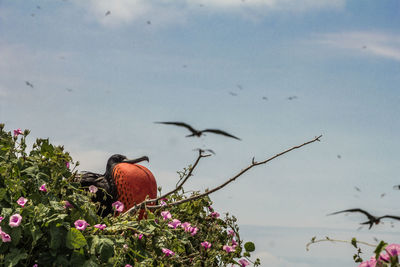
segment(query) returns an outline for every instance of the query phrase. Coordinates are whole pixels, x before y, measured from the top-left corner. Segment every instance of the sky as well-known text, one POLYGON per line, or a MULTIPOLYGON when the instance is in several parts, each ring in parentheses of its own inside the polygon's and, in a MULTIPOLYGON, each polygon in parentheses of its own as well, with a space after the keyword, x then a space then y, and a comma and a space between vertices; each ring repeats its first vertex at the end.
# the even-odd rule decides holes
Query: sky
MULTIPOLYGON (((334 266, 357 266, 351 261, 354 250, 348 244, 317 243, 307 252, 304 245, 314 236, 350 240, 355 237, 374 244, 374 237, 390 242, 400 242, 399 223, 387 221, 369 230, 365 228, 357 230, 365 217, 358 214, 325 216, 335 211, 352 208, 363 208, 377 215, 400 215, 398 204, 400 193, 392 187, 400 182, 398 173, 400 121, 400 2, 396 0, 375 1, 335 0, 116 0, 68 0, 52 1, 48 0, 22 1, 0 0, 0 120, 9 131, 19 128, 31 130, 30 143, 37 138, 49 138, 52 143, 63 145, 80 164, 78 169, 103 173, 108 157, 118 152, 132 158, 148 155, 150 162, 144 164, 153 172, 164 193, 174 187, 178 178, 177 172, 193 163, 197 156, 196 148, 211 149, 217 154, 201 160, 185 190, 205 190, 219 185, 249 165, 253 157, 260 161, 322 134, 321 140, 254 168, 223 189, 211 195, 215 209, 221 213, 228 212, 236 216, 244 239, 254 241, 263 266, 296 266, 303 267, 334 266), (183 121, 198 129, 218 128, 239 137, 242 141, 211 134, 198 138, 186 138, 187 129, 153 123, 157 121, 183 121)), ((373 250, 367 248, 363 258, 368 259, 373 250)))

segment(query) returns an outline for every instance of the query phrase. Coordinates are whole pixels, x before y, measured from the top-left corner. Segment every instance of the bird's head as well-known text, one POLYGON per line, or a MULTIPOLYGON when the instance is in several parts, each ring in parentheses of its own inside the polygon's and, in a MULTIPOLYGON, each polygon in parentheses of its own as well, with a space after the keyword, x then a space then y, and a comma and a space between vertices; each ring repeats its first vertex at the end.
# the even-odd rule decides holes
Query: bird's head
POLYGON ((106 173, 111 173, 112 168, 117 164, 120 163, 126 163, 133 164, 138 163, 142 161, 149 161, 149 158, 146 156, 134 159, 129 159, 125 156, 120 154, 114 154, 108 159, 106 169, 106 173))

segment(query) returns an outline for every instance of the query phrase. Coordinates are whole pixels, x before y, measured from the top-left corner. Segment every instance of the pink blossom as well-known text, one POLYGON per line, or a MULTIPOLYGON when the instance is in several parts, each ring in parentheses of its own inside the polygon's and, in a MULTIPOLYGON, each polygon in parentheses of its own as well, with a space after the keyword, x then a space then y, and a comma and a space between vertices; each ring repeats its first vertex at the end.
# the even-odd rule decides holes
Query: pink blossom
POLYGON ((181 224, 181 226, 184 230, 186 232, 190 232, 191 224, 189 222, 185 222, 181 224))
POLYGON ((385 248, 385 252, 386 250, 387 254, 382 254, 380 255, 380 259, 385 261, 388 262, 389 262, 391 257, 399 256, 400 254, 400 244, 390 244, 385 248))
POLYGON ((23 217, 19 214, 15 214, 11 216, 9 222, 9 226, 12 227, 17 227, 21 224, 22 218, 23 217))
POLYGON ((160 202, 160 206, 166 206, 167 204, 165 201, 161 200, 160 202))
POLYGON ((98 224, 94 225, 94 227, 100 229, 100 230, 104 230, 106 228, 106 224, 98 224))
POLYGON ((138 237, 139 241, 140 240, 143 238, 143 234, 139 234, 138 237))
POLYGON ((31 267, 38 267, 38 264, 35 264, 31 267))
POLYGON ((24 206, 27 202, 29 200, 23 197, 20 197, 17 201, 17 202, 21 207, 25 207, 24 206))
POLYGON ((198 228, 196 227, 190 227, 190 231, 191 235, 192 236, 196 235, 198 231, 198 228))
POLYGON ((168 223, 168 227, 175 229, 182 224, 181 223, 178 219, 173 219, 172 222, 168 223))
POLYGON ((377 263, 377 261, 373 255, 370 260, 362 262, 358 267, 376 267, 377 263))
POLYGON ((2 242, 6 243, 4 242, 11 242, 11 238, 10 235, 9 235, 1 230, 1 227, 0 229, 0 233, 2 241, 2 242))
POLYGON ((223 251, 224 250, 228 253, 236 251, 235 250, 232 246, 224 245, 223 247, 223 251))
POLYGON ((4 218, 5 217, 0 216, 0 223, 4 218))
POLYGON ((68 168, 69 169, 70 168, 70 164, 71 163, 67 162, 65 164, 67 169, 68 168))
POLYGON ((163 220, 171 219, 172 217, 172 216, 169 211, 164 211, 162 212, 161 213, 162 218, 163 216, 163 220))
POLYGON ((132 267, 132 265, 128 264, 126 264, 125 267, 132 267))
POLYGON ((124 204, 122 202, 118 201, 117 201, 113 203, 112 206, 116 211, 121 212, 124 210, 124 204))
POLYGON ((211 206, 208 206, 208 210, 211 212, 215 211, 214 210, 211 206))
POLYGON ((228 235, 235 236, 235 232, 232 230, 228 230, 228 235))
POLYGON ((211 217, 216 218, 220 217, 220 214, 217 212, 212 212, 211 215, 211 217))
POLYGON ((232 241, 232 247, 235 248, 238 244, 233 238, 232 241))
POLYGON ((77 229, 81 231, 85 230, 88 225, 89 227, 89 224, 84 220, 76 220, 74 224, 76 228, 77 229))
POLYGON ((237 262, 242 266, 240 267, 244 267, 250 265, 250 264, 246 259, 242 259, 237 262))
POLYGON ((39 189, 39 190, 43 192, 47 192, 46 184, 42 184, 39 189))
POLYGON ((92 185, 91 186, 90 184, 89 189, 90 192, 95 194, 98 190, 98 188, 96 186, 92 185))
POLYGON ((162 248, 162 252, 167 256, 172 256, 176 254, 172 251, 168 249, 164 248, 162 248))
POLYGON ((14 137, 18 137, 17 136, 22 134, 22 130, 19 128, 16 130, 14 130, 14 137))
POLYGON ((205 250, 206 250, 211 247, 211 243, 210 243, 206 241, 202 242, 201 241, 201 246, 203 246, 205 250))
POLYGON ((64 203, 64 207, 65 209, 72 208, 73 208, 73 206, 69 201, 65 201, 64 203))

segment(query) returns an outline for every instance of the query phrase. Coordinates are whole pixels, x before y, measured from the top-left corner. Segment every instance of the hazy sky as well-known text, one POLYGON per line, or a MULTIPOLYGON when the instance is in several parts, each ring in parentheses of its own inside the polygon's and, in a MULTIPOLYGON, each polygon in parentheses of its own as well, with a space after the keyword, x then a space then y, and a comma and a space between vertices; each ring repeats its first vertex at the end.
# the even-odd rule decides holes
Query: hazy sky
POLYGON ((149 156, 151 162, 145 165, 152 170, 164 191, 172 188, 178 179, 176 172, 193 163, 197 155, 195 148, 210 148, 217 154, 201 161, 186 190, 202 190, 217 186, 250 164, 253 156, 259 161, 322 134, 321 142, 315 143, 251 170, 232 184, 211 196, 215 207, 221 213, 228 211, 238 217, 245 239, 256 239, 257 251, 264 261, 263 266, 295 266, 306 267, 335 266, 334 257, 351 267, 352 247, 340 244, 318 244, 309 252, 305 252, 305 243, 315 235, 346 238, 364 237, 365 241, 374 242, 372 237, 399 240, 399 223, 386 223, 372 229, 355 230, 365 218, 360 215, 325 215, 338 210, 360 207, 379 215, 389 214, 399 215, 400 192, 392 189, 393 185, 400 184, 399 170, 400 100, 400 1, 376 1, 324 0, 98 0, 22 1, 0 0, 0 121, 5 123, 8 130, 19 128, 31 130, 31 141, 38 137, 48 137, 54 144, 62 144, 81 165, 78 169, 103 172, 107 158, 116 152, 130 157, 149 156), (186 129, 152 123, 156 121, 185 121, 197 128, 218 128, 240 137, 241 141, 210 134, 199 139, 185 137, 186 129))

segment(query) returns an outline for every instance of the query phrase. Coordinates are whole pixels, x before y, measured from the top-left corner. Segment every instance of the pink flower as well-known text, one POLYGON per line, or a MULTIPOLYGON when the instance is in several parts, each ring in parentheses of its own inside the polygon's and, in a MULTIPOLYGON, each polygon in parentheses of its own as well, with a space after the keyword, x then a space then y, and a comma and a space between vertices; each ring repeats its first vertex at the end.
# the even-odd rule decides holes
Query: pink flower
POLYGON ((23 197, 20 197, 17 201, 17 202, 21 207, 25 207, 24 206, 27 202, 29 200, 23 197))
POLYGON ((126 264, 125 267, 132 267, 132 265, 128 264, 126 264))
POLYGON ((250 264, 246 259, 242 259, 237 262, 242 266, 240 267, 244 267, 250 265, 250 264))
POLYGON ((84 220, 76 220, 74 224, 76 228, 77 229, 81 231, 85 230, 88 225, 89 227, 89 224, 84 220))
POLYGON ((235 236, 235 232, 232 230, 228 230, 228 235, 235 236))
POLYGON ((392 257, 399 256, 400 254, 400 244, 389 244, 385 249, 385 250, 387 254, 383 254, 383 252, 380 256, 380 259, 386 261, 386 262, 390 262, 390 258, 392 257))
POLYGON ((238 244, 233 238, 232 241, 232 247, 235 248, 238 244))
POLYGON ((38 267, 38 264, 35 264, 31 267, 38 267))
POLYGON ((173 219, 172 222, 168 223, 168 227, 175 229, 182 224, 181 223, 178 219, 173 219))
POLYGON ((210 243, 206 241, 202 242, 201 241, 201 246, 203 246, 205 250, 206 250, 211 247, 211 243, 210 243))
POLYGON ((14 130, 14 137, 18 137, 17 136, 22 134, 22 130, 19 128, 16 130, 14 130))
POLYGON ((65 201, 64 203, 64 207, 65 209, 72 208, 73 208, 73 206, 69 201, 65 201))
POLYGON ((112 206, 116 211, 121 212, 124 210, 124 204, 122 202, 118 201, 117 201, 113 203, 112 206))
POLYGON ((167 204, 165 201, 161 200, 160 202, 160 206, 166 206, 167 204))
POLYGON ((12 227, 17 227, 21 224, 22 218, 23 217, 19 214, 15 214, 11 216, 9 222, 9 226, 12 227))
POLYGON ((0 216, 0 223, 4 218, 5 217, 0 216))
POLYGON ((163 216, 163 220, 171 219, 172 217, 172 216, 169 211, 164 211, 162 212, 161 213, 162 218, 163 216))
POLYGON ((104 230, 106 227, 106 225, 104 224, 97 224, 95 225, 94 226, 94 227, 100 229, 100 230, 104 230))
POLYGON ((70 168, 70 164, 71 163, 67 162, 65 164, 67 169, 68 168, 69 169, 70 168))
POLYGON ((231 246, 224 245, 223 247, 223 251, 224 250, 228 253, 233 252, 236 250, 231 246))
POLYGON ((4 242, 11 242, 11 239, 10 235, 9 235, 1 230, 1 226, 0 228, 0 233, 2 241, 2 242, 6 243, 4 242))
POLYGON ((176 254, 172 251, 168 249, 164 248, 162 248, 162 252, 167 256, 172 256, 176 254))
POLYGON ((47 192, 46 184, 42 184, 39 189, 39 190, 43 192, 47 192))
POLYGON ((211 212, 215 211, 214 210, 211 206, 208 206, 208 210, 211 212))
POLYGON ((198 228, 196 227, 190 227, 190 231, 191 235, 192 236, 196 235, 198 231, 198 228))
POLYGON ((211 217, 216 218, 220 217, 220 214, 217 212, 212 212, 211 215, 211 217))
POLYGON ((98 188, 96 186, 92 185, 91 186, 90 184, 89 189, 90 192, 95 194, 98 190, 98 188))
POLYGON ((181 226, 184 230, 186 232, 190 232, 191 224, 189 222, 185 222, 181 224, 181 226))
POLYGON ((373 255, 370 260, 362 262, 358 267, 376 267, 377 263, 377 261, 373 255))

